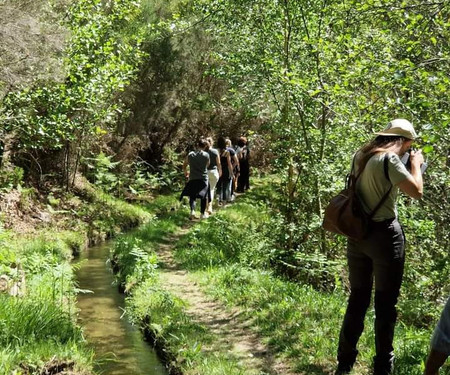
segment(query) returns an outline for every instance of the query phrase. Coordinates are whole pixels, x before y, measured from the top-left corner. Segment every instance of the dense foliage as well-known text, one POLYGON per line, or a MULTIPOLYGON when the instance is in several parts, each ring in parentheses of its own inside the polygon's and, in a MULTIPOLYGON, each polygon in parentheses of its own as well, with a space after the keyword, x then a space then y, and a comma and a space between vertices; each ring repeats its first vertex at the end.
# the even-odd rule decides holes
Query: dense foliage
MULTIPOLYGON (((343 184, 354 151, 393 118, 405 117, 413 122, 421 137, 417 144, 425 152, 429 167, 425 176, 425 197, 419 203, 403 196, 398 206, 409 244, 401 310, 403 322, 426 327, 437 313, 436 302, 444 298, 450 272, 447 250, 450 246, 449 223, 450 149, 449 67, 450 10, 446 1, 339 0, 176 0, 54 1, 54 13, 67 33, 59 74, 39 74, 14 87, 0 76, 1 99, 0 106, 0 195, 16 190, 24 201, 27 194, 46 199, 56 208, 59 197, 39 193, 47 188, 45 182, 58 183, 70 191, 81 173, 105 192, 126 199, 144 199, 159 189, 177 189, 182 181, 179 169, 184 153, 200 135, 230 135, 233 139, 244 133, 260 148, 254 148, 252 163, 270 159, 275 178, 271 179, 272 188, 253 195, 254 200, 266 203, 270 212, 264 225, 250 224, 247 228, 254 236, 242 232, 237 222, 230 219, 223 230, 212 226, 207 235, 216 239, 203 249, 202 233, 190 238, 199 249, 198 260, 211 253, 210 266, 227 265, 234 258, 324 290, 345 289, 344 239, 327 234, 320 228, 324 205, 343 184), (249 251, 240 252, 237 246, 241 242, 249 245, 249 251), (30 182, 40 190, 36 192, 22 188, 30 182), (257 233, 265 233, 264 241, 257 233)), ((130 266, 118 274, 123 285, 139 283, 154 272, 155 259, 143 252, 139 240, 119 240, 115 259, 130 266), (135 267, 140 272, 127 280, 135 267)), ((112 235, 117 227, 129 227, 140 221, 129 207, 120 219, 98 217, 109 210, 110 198, 105 198, 103 207, 95 205, 76 210, 78 218, 88 223, 91 236, 102 238, 112 235)), ((27 254, 31 274, 39 274, 38 263, 49 263, 52 270, 61 261, 48 249, 43 253, 38 249, 27 254)), ((27 2, 17 1, 24 8, 27 2)), ((194 252, 189 261, 196 261, 194 252)))
POLYGON ((16 148, 20 151, 16 157, 21 156, 26 159, 32 159, 37 165, 28 166, 39 169, 44 155, 49 153, 54 157, 56 150, 64 150, 63 161, 55 167, 64 167, 62 177, 66 185, 71 185, 71 180, 79 165, 81 155, 86 153, 100 136, 112 130, 123 109, 117 94, 130 82, 144 54, 139 48, 141 41, 139 33, 127 35, 122 32, 126 26, 140 11, 139 3, 132 1, 116 1, 105 6, 101 0, 96 1, 76 1, 66 11, 66 26, 71 34, 64 56, 64 66, 66 73, 64 82, 37 82, 31 87, 9 93, 3 100, 2 119, 3 132, 14 134, 16 148))
POLYGON ((252 110, 267 117, 266 137, 270 137, 277 172, 282 176, 280 202, 282 208, 278 230, 283 261, 294 267, 307 267, 312 254, 321 254, 331 261, 342 253, 344 243, 340 239, 324 234, 320 227, 323 208, 332 194, 342 187, 353 152, 372 136, 373 131, 382 129, 390 119, 401 117, 411 119, 422 137, 418 144, 426 154, 430 167, 425 177, 425 198, 419 203, 406 199, 401 203, 401 215, 407 231, 411 256, 407 278, 413 287, 421 279, 424 284, 413 289, 418 301, 437 298, 446 282, 440 277, 447 274, 448 264, 446 253, 450 239, 445 228, 448 221, 449 149, 445 140, 449 137, 448 101, 444 93, 449 89, 448 68, 448 7, 442 2, 372 0, 343 2, 330 0, 302 3, 295 1, 261 1, 216 0, 197 2, 196 9, 207 25, 206 29, 217 42, 213 54, 216 61, 212 74, 226 80, 231 86, 229 100, 240 101, 252 99, 252 110))

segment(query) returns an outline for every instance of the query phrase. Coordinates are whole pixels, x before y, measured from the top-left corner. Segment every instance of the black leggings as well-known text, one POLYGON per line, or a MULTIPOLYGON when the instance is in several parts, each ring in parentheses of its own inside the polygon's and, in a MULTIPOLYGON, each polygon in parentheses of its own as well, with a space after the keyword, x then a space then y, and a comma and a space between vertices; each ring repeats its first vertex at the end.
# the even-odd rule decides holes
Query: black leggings
MULTIPOLYGON (((207 197, 200 199, 201 205, 201 214, 204 214, 206 210, 207 201, 207 197)), ((196 198, 190 197, 190 205, 191 211, 193 211, 195 210, 196 202, 196 198)))
POLYGON ((240 173, 238 178, 238 182, 237 191, 239 192, 243 192, 248 189, 250 188, 249 179, 250 169, 248 160, 242 160, 241 162, 240 169, 240 173))
POLYGON ((358 353, 356 346, 364 327, 364 318, 370 302, 373 281, 375 281, 375 327, 376 355, 374 359, 375 374, 390 374, 392 370, 394 357, 393 350, 393 344, 394 330, 397 316, 396 305, 402 281, 405 257, 405 239, 402 228, 398 221, 395 219, 380 223, 374 223, 368 238, 361 241, 349 240, 347 252, 351 292, 339 339, 338 356, 339 367, 347 369, 352 367, 358 353))

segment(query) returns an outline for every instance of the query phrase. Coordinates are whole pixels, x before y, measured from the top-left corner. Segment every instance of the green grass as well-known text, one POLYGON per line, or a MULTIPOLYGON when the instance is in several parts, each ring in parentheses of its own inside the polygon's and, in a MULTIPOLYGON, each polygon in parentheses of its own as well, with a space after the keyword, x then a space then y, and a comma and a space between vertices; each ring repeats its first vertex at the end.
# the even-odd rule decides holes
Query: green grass
POLYGON ((45 231, 36 236, 20 236, 14 233, 3 234, 8 241, 0 241, 0 266, 3 274, 7 275, 15 282, 26 280, 21 290, 22 297, 13 297, 6 294, 0 294, 0 374, 12 374, 25 368, 30 373, 40 373, 43 366, 53 359, 75 363, 79 367, 89 371, 92 364, 92 354, 87 348, 79 328, 75 322, 75 288, 73 270, 69 262, 73 252, 81 249, 86 241, 83 234, 64 231, 59 232, 45 231))
POLYGON ((232 306, 239 306, 244 309, 256 328, 274 350, 293 360, 298 371, 307 371, 312 374, 317 373, 321 375, 332 368, 336 349, 341 317, 343 313, 342 295, 324 295, 307 286, 303 286, 280 280, 269 273, 248 269, 239 265, 234 265, 218 269, 212 269, 201 274, 202 285, 208 293, 232 306))
MULTIPOLYGON (((89 243, 115 235, 122 231, 149 221, 154 215, 149 211, 150 207, 141 207, 121 201, 106 194, 92 189, 88 198, 90 203, 82 202, 70 218, 64 218, 66 225, 56 229, 41 229, 34 233, 25 235, 8 231, 0 231, 0 274, 8 276, 12 282, 18 282, 24 278, 26 287, 21 289, 22 297, 12 297, 0 294, 0 362, 0 374, 18 374, 26 370, 30 373, 40 374, 46 363, 53 360, 71 363, 82 373, 92 372, 93 356, 76 324, 76 285, 71 258, 84 249, 89 243)), ((146 259, 138 264, 144 277, 148 268, 146 259)))
MULTIPOLYGON (((304 282, 295 282, 278 273, 276 265, 280 258, 280 249, 272 235, 272 218, 266 204, 272 202, 274 189, 266 184, 240 197, 238 202, 221 210, 207 220, 197 224, 176 244, 175 257, 182 267, 188 269, 207 293, 229 306, 238 307, 244 312, 243 316, 277 354, 291 363, 295 370, 301 373, 323 375, 333 373, 336 365, 336 354, 339 332, 347 302, 347 295, 339 279, 345 272, 345 263, 338 260, 329 265, 327 259, 315 258, 313 254, 305 254, 302 259, 305 268, 312 267, 310 272, 328 272, 331 266, 337 281, 328 291, 316 289, 304 282)), ((167 242, 167 235, 174 233, 186 223, 188 210, 176 205, 174 201, 167 197, 153 206, 161 210, 157 218, 120 240, 113 254, 124 257, 120 262, 121 276, 130 293, 128 300, 131 318, 145 326, 171 355, 170 360, 175 366, 184 370, 186 374, 248 374, 228 352, 226 347, 212 355, 205 350, 216 338, 206 328, 192 322, 185 312, 185 302, 167 292, 157 279, 158 261, 154 253, 159 244, 167 242)), ((395 335, 396 363, 395 375, 422 375, 433 324, 420 328, 408 321, 403 322, 400 316, 395 335)), ((367 375, 371 373, 371 365, 374 354, 374 311, 370 308, 366 320, 366 327, 359 343, 360 354, 352 375, 367 375)), ((447 366, 442 373, 449 373, 447 366)))
POLYGON ((111 258, 116 270, 116 277, 119 284, 127 291, 131 290, 135 284, 141 282, 147 277, 151 277, 153 269, 157 267, 158 262, 154 252, 158 244, 167 242, 167 236, 175 232, 183 226, 188 220, 188 211, 182 208, 175 195, 161 196, 146 205, 146 209, 154 213, 152 219, 145 224, 130 232, 119 236, 111 250, 111 258))
MULTIPOLYGON (((334 368, 339 331, 346 306, 346 295, 337 291, 332 294, 316 291, 312 287, 281 280, 268 272, 249 269, 241 264, 218 268, 213 268, 206 271, 197 272, 197 276, 207 293, 228 305, 241 307, 248 318, 252 319, 253 325, 267 341, 274 350, 292 361, 298 371, 310 374, 329 374, 334 368)), ((400 322, 397 327, 395 342, 397 360, 395 375, 405 374, 417 375, 422 374, 422 363, 426 357, 431 331, 407 326, 400 322)), ((371 365, 371 360, 374 354, 374 342, 373 331, 374 317, 373 311, 369 311, 366 321, 366 328, 359 344, 360 356, 354 374, 366 374, 371 365)))
POLYGON ((132 321, 139 324, 154 337, 159 346, 163 347, 167 356, 166 360, 171 366, 182 370, 184 374, 219 374, 240 375, 249 374, 239 363, 239 359, 227 350, 220 352, 213 352, 209 350, 201 350, 209 347, 219 339, 201 325, 193 321, 186 313, 186 306, 184 302, 165 290, 159 281, 157 270, 159 265, 156 253, 159 244, 167 243, 167 239, 169 235, 177 232, 182 226, 188 222, 188 208, 181 205, 174 195, 158 197, 154 202, 147 205, 147 209, 157 213, 155 218, 146 224, 131 232, 120 236, 112 249, 112 258, 118 269, 117 278, 128 293, 127 303, 129 315, 132 321))
POLYGON ((243 201, 218 212, 207 221, 193 228, 188 235, 180 239, 176 247, 175 257, 182 266, 191 270, 201 269, 240 262, 257 267, 269 267, 272 262, 274 253, 270 238, 264 238, 260 233, 264 231, 264 227, 268 222, 268 213, 261 208, 250 203, 243 201))
MULTIPOLYGON (((298 371, 310 374, 331 374, 336 364, 336 353, 338 336, 346 306, 347 294, 338 285, 332 293, 317 290, 306 284, 292 282, 276 274, 277 268, 270 266, 277 260, 275 247, 264 228, 268 226, 267 219, 267 210, 264 205, 255 204, 257 200, 270 195, 271 189, 266 186, 261 190, 257 188, 241 197, 240 201, 231 207, 223 210, 205 223, 192 229, 188 235, 178 243, 176 250, 176 259, 186 268, 194 272, 205 289, 212 297, 217 298, 230 306, 238 306, 245 311, 248 319, 252 319, 254 328, 258 330, 276 352, 290 360, 298 371)), ((396 329, 395 344, 397 357, 395 375, 418 375, 422 373, 432 331, 432 325, 422 328, 401 322, 401 317, 396 329)), ((372 309, 366 318, 366 327, 359 344, 360 354, 354 374, 369 374, 374 352, 374 336, 373 332, 374 314, 372 309)), ((332 266, 340 275, 345 268, 345 262, 335 262, 332 266)), ((310 267, 308 259, 304 257, 305 267, 310 267)), ((325 271, 328 265, 324 263, 319 266, 325 271)))
POLYGON ((82 337, 80 329, 76 327, 70 315, 65 311, 61 307, 56 301, 51 300, 24 298, 17 298, 6 295, 0 295, 0 346, 17 345, 23 345, 32 342, 38 342, 50 340, 61 343, 66 343, 73 339, 81 341, 82 337))
POLYGON ((74 363, 74 370, 81 374, 87 374, 92 363, 94 354, 92 351, 84 347, 81 347, 77 341, 71 341, 63 343, 52 341, 47 341, 43 342, 36 342, 18 346, 8 346, 0 348, 0 374, 12 374, 17 375, 25 373, 30 374, 41 374, 42 368, 47 364, 57 359, 59 362, 74 363), (27 372, 23 372, 26 368, 27 372))
POLYGON ((143 282, 134 288, 131 296, 127 298, 130 317, 152 336, 158 346, 164 348, 165 362, 171 367, 181 370, 183 374, 220 374, 235 375, 254 374, 245 370, 234 355, 224 347, 222 351, 207 350, 220 338, 214 335, 205 327, 193 321, 191 317, 186 313, 186 306, 184 301, 164 290, 156 276, 143 282))

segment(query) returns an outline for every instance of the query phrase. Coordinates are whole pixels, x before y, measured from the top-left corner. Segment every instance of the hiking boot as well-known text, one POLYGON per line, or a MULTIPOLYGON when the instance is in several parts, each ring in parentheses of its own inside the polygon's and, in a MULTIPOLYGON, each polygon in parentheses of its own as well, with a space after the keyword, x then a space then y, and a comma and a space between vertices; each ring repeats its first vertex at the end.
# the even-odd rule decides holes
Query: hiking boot
POLYGON ((337 369, 335 373, 333 374, 336 375, 345 375, 350 374, 351 370, 337 369))
MULTIPOLYGON (((390 352, 390 353, 382 355, 376 356, 374 358, 374 368, 373 375, 389 375, 393 373, 394 363, 394 359, 395 357, 393 352, 390 352)), ((392 333, 393 331, 393 325, 392 323, 391 327, 392 333)))
POLYGON ((209 216, 205 213, 203 213, 202 215, 201 213, 200 219, 207 219, 208 217, 209 216))
POLYGON ((352 370, 352 366, 348 366, 338 365, 338 367, 334 375, 341 375, 350 374, 351 370, 352 370))

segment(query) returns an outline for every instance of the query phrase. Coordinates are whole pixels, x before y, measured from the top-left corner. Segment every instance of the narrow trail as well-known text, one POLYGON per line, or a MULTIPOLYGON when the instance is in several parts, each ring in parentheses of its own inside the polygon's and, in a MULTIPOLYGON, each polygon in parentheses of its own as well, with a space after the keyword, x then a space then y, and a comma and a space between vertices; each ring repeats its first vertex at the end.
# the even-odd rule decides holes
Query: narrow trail
POLYGON ((204 347, 203 350, 214 352, 227 352, 238 358, 240 363, 246 369, 245 374, 292 375, 297 374, 287 365, 278 359, 264 343, 262 338, 251 329, 252 321, 244 318, 244 312, 236 308, 231 309, 214 300, 203 292, 198 284, 190 278, 189 272, 181 268, 174 259, 172 253, 178 240, 189 232, 196 222, 189 223, 176 233, 166 238, 166 243, 159 246, 158 255, 160 260, 161 282, 165 289, 187 302, 186 312, 195 322, 204 326, 219 338, 208 347, 204 347))

